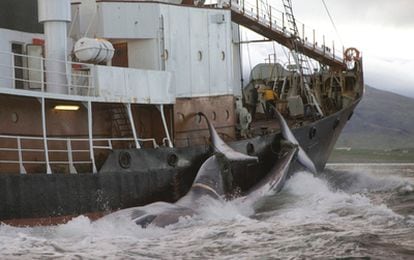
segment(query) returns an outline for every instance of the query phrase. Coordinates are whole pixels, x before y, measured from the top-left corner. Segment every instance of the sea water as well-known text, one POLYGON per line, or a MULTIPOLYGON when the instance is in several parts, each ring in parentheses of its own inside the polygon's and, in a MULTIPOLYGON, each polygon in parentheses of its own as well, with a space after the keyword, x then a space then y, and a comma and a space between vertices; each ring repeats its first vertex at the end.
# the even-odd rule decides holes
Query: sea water
POLYGON ((326 172, 316 177, 308 172, 298 172, 288 180, 281 193, 262 199, 252 207, 235 201, 223 203, 211 202, 206 205, 199 216, 181 219, 179 223, 163 228, 151 227, 142 229, 127 219, 89 221, 85 216, 78 217, 66 224, 57 226, 19 228, 6 225, 0 225, 0 259, 195 259, 327 259, 360 257, 366 259, 414 259, 414 165, 361 165, 328 165, 326 172))

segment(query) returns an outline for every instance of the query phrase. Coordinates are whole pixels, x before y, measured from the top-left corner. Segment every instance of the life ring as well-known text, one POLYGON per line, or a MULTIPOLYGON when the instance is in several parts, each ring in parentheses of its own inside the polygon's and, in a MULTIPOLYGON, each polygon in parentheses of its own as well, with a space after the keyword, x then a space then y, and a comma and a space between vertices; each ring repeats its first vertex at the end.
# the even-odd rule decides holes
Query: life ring
POLYGON ((246 151, 248 155, 253 155, 255 151, 255 148, 253 144, 249 142, 250 143, 247 143, 246 147, 246 151))
POLYGON ((344 57, 345 61, 350 62, 354 61, 358 61, 360 58, 360 51, 357 49, 353 47, 349 48, 347 48, 344 53, 344 57))
POLYGON ((131 158, 132 160, 130 153, 125 151, 121 151, 119 154, 119 156, 118 161, 120 166, 125 169, 129 169, 131 165, 131 158))
POLYGON ((178 162, 178 156, 176 154, 172 153, 167 156, 167 161, 168 165, 170 165, 172 167, 176 167, 178 162))

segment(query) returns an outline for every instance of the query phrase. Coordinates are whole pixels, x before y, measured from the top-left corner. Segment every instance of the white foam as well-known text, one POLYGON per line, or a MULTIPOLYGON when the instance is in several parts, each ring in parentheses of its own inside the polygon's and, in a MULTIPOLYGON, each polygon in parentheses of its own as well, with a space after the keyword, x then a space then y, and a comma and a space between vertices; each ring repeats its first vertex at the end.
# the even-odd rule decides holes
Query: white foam
POLYGON ((376 224, 402 218, 401 216, 395 213, 384 204, 377 205, 373 204, 369 198, 362 194, 357 193, 351 194, 338 190, 332 190, 326 180, 320 179, 307 172, 298 172, 285 185, 284 192, 295 197, 295 201, 278 210, 272 218, 287 225, 313 223, 339 223, 347 218, 352 220, 353 225, 362 224, 368 221, 372 224, 376 224), (361 221, 357 220, 361 217, 361 221))
POLYGON ((411 166, 414 164, 338 164, 331 164, 326 166, 331 169, 345 171, 346 171, 347 178, 353 178, 352 187, 355 190, 366 188, 370 191, 386 191, 394 189, 407 184, 414 185, 414 176, 409 172, 412 172, 411 166))
MULTIPOLYGON (((252 207, 239 201, 221 202, 214 200, 206 200, 199 215, 191 218, 181 218, 177 224, 161 228, 150 226, 146 229, 142 229, 127 218, 118 217, 113 219, 106 218, 93 222, 82 216, 76 218, 66 224, 53 227, 19 228, 0 225, 0 259, 58 258, 69 259, 83 258, 90 259, 112 258, 117 259, 137 258, 141 259, 214 258, 218 256, 229 259, 240 258, 244 259, 263 258, 275 255, 281 258, 292 258, 299 257, 298 253, 307 253, 308 258, 332 255, 332 250, 339 254, 348 254, 349 250, 355 250, 354 237, 369 233, 377 234, 385 231, 399 232, 397 223, 407 223, 411 229, 414 224, 414 216, 408 216, 401 222, 402 217, 394 212, 385 205, 374 203, 366 193, 344 191, 333 188, 327 180, 318 178, 307 172, 299 172, 290 178, 281 193, 271 197, 267 203, 287 201, 278 205, 277 209, 271 212, 267 211, 267 217, 258 220, 247 217, 253 214, 252 207), (336 241, 337 236, 344 236, 348 240, 336 241), (322 228, 333 228, 332 232, 322 228)), ((400 187, 409 192, 413 191, 411 183, 400 187)), ((369 179, 363 186, 370 187, 377 181, 369 179)), ((358 184, 358 177, 351 185, 358 184)))
POLYGON ((245 219, 249 216, 254 213, 253 209, 249 206, 240 204, 235 201, 231 201, 225 202, 208 198, 206 198, 203 202, 200 212, 201 217, 206 220, 230 220, 245 219))
POLYGON ((400 192, 410 192, 414 191, 414 189, 412 185, 408 184, 404 185, 404 186, 400 188, 400 192))

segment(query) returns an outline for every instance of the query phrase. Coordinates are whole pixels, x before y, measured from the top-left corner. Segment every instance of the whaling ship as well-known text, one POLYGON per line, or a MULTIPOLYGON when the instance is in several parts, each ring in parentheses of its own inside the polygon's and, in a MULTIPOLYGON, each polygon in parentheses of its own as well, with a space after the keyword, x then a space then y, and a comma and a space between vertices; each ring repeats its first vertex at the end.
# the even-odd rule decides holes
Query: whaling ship
POLYGON ((18 0, 3 0, 0 6, 0 221, 17 225, 59 223, 81 214, 96 217, 113 210, 146 204, 157 200, 176 201, 189 189, 199 167, 212 152, 207 123, 199 113, 206 115, 224 140, 237 151, 258 156, 260 160, 237 172, 235 181, 242 191, 254 185, 272 166, 280 147, 275 140, 281 139, 278 123, 267 110, 261 91, 273 91, 279 98, 272 101, 288 122, 300 144, 311 158, 319 171, 323 169, 339 135, 363 95, 362 57, 356 48, 339 49, 325 41, 325 36, 318 41, 315 30, 307 30, 294 18, 291 0, 282 0, 284 11, 280 12, 259 1, 225 0, 210 4, 192 0, 130 1, 112 0, 18 0), (291 64, 282 64, 274 59, 253 68, 248 85, 242 86, 240 25, 282 45, 289 53, 291 64))

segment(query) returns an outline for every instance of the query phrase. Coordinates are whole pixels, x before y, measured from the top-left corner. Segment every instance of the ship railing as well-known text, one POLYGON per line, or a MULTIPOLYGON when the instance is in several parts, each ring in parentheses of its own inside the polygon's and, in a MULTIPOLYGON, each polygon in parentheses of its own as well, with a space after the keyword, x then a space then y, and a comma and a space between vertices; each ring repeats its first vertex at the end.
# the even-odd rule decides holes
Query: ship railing
POLYGON ((319 35, 316 30, 307 26, 303 23, 296 19, 295 20, 298 30, 298 35, 295 35, 295 32, 287 18, 284 12, 277 9, 259 0, 246 1, 244 0, 228 0, 228 6, 224 6, 229 8, 233 11, 245 16, 258 23, 282 34, 287 38, 294 37, 298 38, 301 43, 306 47, 323 56, 336 61, 343 63, 343 59, 344 47, 339 47, 335 45, 335 41, 326 37, 324 34, 319 35))
MULTIPOLYGON (((21 174, 27 174, 27 165, 45 165, 44 173, 52 174, 52 166, 68 166, 70 173, 74 174, 79 173, 74 165, 90 165, 95 164, 95 158, 90 158, 91 152, 90 145, 90 140, 87 138, 49 137, 45 139, 40 137, 5 135, 0 135, 0 142, 2 145, 0 148, 0 165, 17 165, 21 174), (82 159, 75 160, 76 157, 81 157, 82 159), (50 157, 57 157, 55 160, 50 157)), ((141 143, 151 143, 154 149, 159 147, 154 138, 140 138, 138 139, 128 138, 92 138, 93 150, 112 150, 118 145, 123 144, 123 147, 134 148, 139 149, 135 145, 137 141, 141 143)))
POLYGON ((65 94, 83 96, 97 96, 93 71, 94 64, 79 63, 75 62, 47 59, 41 56, 34 56, 9 52, 0 51, 0 88, 9 88, 29 90, 34 91, 47 92, 48 86, 52 85, 65 90, 65 94), (54 70, 46 70, 46 63, 48 62, 65 67, 65 72, 54 70), (63 79, 62 81, 56 81, 48 80, 47 76, 52 77, 57 77, 63 79))

